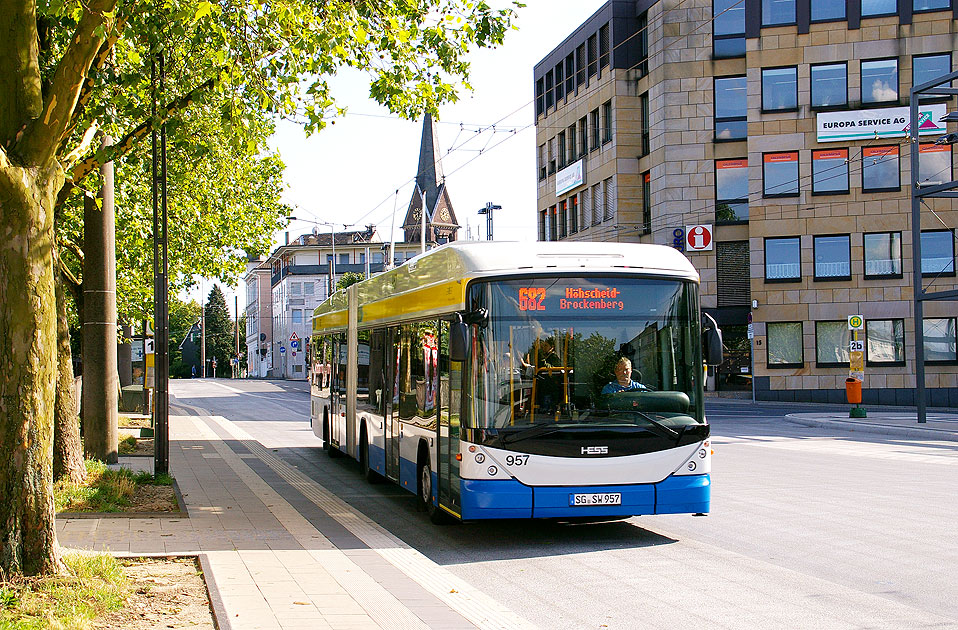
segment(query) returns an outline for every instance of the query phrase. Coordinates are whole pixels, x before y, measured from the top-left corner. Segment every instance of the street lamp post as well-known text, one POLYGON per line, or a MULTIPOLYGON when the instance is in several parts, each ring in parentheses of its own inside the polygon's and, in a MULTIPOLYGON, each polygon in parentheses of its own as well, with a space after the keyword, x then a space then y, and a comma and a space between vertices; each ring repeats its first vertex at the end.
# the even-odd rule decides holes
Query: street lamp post
POLYGON ((482 215, 486 215, 487 235, 487 240, 493 240, 493 211, 501 209, 501 205, 496 205, 491 202, 487 202, 483 208, 479 209, 478 214, 482 215))

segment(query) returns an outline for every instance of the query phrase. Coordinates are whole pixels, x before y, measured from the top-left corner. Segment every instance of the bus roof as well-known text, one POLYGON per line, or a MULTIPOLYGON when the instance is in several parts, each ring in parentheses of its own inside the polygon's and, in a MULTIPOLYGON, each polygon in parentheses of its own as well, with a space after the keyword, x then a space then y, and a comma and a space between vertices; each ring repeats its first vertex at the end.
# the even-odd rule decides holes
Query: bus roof
MULTIPOLYGON (((672 247, 646 244, 595 242, 510 242, 467 241, 446 244, 413 258, 401 266, 361 282, 349 288, 358 299, 358 323, 387 323, 464 309, 466 284, 471 280, 487 276, 522 275, 532 273, 637 273, 681 278, 698 282, 699 276, 687 258, 672 247)), ((338 292, 314 310, 313 333, 345 329, 347 324, 347 301, 343 292, 338 292)))

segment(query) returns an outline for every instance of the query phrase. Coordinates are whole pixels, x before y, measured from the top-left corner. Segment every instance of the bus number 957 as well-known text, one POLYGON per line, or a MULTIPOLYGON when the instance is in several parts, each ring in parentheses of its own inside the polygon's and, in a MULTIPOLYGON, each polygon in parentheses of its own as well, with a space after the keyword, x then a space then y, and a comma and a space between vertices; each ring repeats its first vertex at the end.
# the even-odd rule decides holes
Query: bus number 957
POLYGON ((528 464, 529 455, 507 455, 505 459, 506 465, 511 466, 520 466, 528 464))

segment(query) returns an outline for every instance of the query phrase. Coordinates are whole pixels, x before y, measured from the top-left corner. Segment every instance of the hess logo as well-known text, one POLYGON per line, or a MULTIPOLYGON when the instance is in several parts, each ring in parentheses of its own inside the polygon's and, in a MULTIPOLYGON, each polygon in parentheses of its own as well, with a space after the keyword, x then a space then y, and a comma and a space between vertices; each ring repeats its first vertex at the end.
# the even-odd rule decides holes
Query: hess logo
POLYGON ((586 446, 581 448, 581 454, 586 455, 595 455, 608 454, 608 446, 586 446))

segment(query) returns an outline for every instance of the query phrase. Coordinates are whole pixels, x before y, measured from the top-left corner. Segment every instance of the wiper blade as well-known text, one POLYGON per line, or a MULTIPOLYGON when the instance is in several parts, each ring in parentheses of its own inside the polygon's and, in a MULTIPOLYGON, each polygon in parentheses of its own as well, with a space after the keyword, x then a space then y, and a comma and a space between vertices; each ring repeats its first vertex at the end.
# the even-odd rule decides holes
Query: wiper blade
POLYGON ((631 412, 640 416, 656 427, 665 432, 667 436, 673 438, 677 443, 684 431, 684 426, 682 431, 677 431, 657 420, 656 420, 649 415, 641 411, 635 410, 631 410, 631 412))
POLYGON ((535 437, 538 437, 553 433, 565 428, 564 426, 548 425, 538 425, 525 429, 521 430, 517 432, 500 437, 501 443, 506 444, 535 437))

